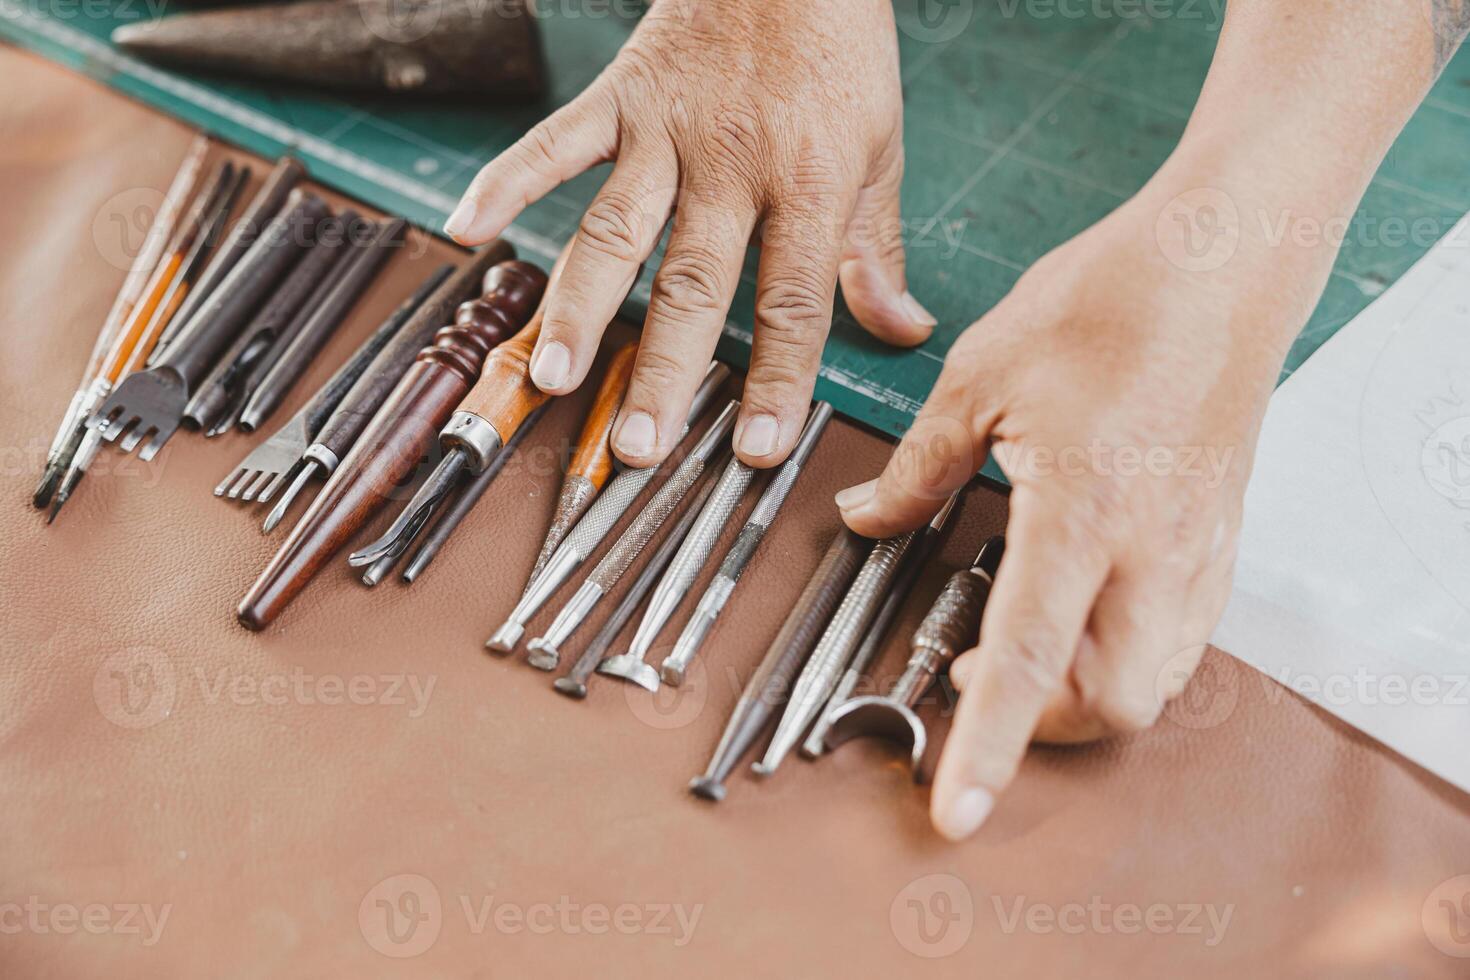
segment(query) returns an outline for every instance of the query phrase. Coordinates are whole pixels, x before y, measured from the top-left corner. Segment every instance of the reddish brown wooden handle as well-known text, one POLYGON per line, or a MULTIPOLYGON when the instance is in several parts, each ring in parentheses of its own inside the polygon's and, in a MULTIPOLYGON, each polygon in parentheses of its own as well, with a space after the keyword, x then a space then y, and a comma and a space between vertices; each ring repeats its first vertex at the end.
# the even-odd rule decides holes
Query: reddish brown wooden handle
POLYGON ((236 613, 243 626, 259 630, 270 624, 316 574, 386 503, 400 495, 396 491, 409 479, 478 374, 487 352, 532 315, 546 284, 546 275, 527 263, 512 261, 497 265, 488 278, 486 295, 461 307, 454 326, 441 329, 414 362, 241 603, 236 613))
POLYGON ((613 355, 595 399, 590 408, 579 437, 578 447, 568 466, 567 479, 578 477, 585 479, 596 488, 601 489, 613 471, 614 459, 610 443, 610 435, 630 383, 639 345, 634 341, 623 346, 613 355))

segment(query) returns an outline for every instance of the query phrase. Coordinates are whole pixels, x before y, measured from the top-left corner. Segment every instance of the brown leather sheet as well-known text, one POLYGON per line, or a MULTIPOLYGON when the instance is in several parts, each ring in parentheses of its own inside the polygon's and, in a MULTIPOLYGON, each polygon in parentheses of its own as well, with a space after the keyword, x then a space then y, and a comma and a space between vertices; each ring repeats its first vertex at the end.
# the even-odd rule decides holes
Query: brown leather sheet
MULTIPOLYGON (((555 408, 422 581, 365 590, 341 563, 323 574, 273 629, 254 635, 236 626, 232 609, 280 539, 261 536, 258 515, 212 498, 210 490, 254 441, 180 434, 151 466, 109 452, 51 529, 27 503, 48 441, 124 270, 114 260, 129 193, 166 186, 190 136, 184 127, 34 57, 0 47, 0 211, 6 236, 0 259, 0 446, 4 452, 0 539, 0 814, 0 977, 687 976, 1465 976, 1469 944, 1470 816, 1467 798, 1231 659, 1213 651, 1189 698, 1149 733, 1090 747, 1034 750, 994 817, 973 842, 949 846, 929 830, 926 796, 883 745, 852 743, 816 765, 795 758, 764 785, 742 770, 718 807, 692 799, 684 786, 703 766, 737 693, 838 523, 831 494, 878 471, 888 445, 846 424, 833 425, 705 652, 703 681, 661 700, 603 678, 583 704, 553 694, 548 675, 485 653, 480 644, 513 603, 551 509, 557 477, 553 456, 576 434, 582 398, 555 408)), ((421 236, 423 255, 397 258, 309 376, 317 384, 449 247, 421 236)), ((1003 498, 974 491, 904 620, 910 627, 943 578, 1004 522, 1003 498)), ((892 676, 903 653, 893 642, 883 669, 892 676)))

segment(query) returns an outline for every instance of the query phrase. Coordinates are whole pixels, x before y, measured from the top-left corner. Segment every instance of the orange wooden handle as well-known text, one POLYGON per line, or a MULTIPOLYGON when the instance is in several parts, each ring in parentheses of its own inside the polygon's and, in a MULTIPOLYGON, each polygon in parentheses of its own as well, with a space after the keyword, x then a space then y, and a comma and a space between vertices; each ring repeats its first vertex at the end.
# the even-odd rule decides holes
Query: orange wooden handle
POLYGON ((528 416, 552 397, 537 388, 530 378, 529 363, 542 327, 543 315, 540 311, 516 334, 490 351, 476 385, 461 402, 459 409, 479 416, 494 426, 502 440, 508 441, 528 416))
MULTIPOLYGON (((104 366, 104 375, 109 382, 114 384, 147 356, 147 351, 139 352, 140 346, 152 347, 144 333, 157 321, 155 314, 185 257, 181 252, 175 251, 166 256, 149 281, 145 295, 133 309, 127 326, 115 342, 104 366)), ((159 331, 153 331, 151 339, 155 342, 159 331)))
POLYGON ((568 466, 567 477, 583 477, 600 490, 613 471, 614 459, 610 443, 611 432, 630 384, 639 344, 632 342, 623 346, 613 355, 595 399, 590 408, 580 435, 577 449, 568 466))

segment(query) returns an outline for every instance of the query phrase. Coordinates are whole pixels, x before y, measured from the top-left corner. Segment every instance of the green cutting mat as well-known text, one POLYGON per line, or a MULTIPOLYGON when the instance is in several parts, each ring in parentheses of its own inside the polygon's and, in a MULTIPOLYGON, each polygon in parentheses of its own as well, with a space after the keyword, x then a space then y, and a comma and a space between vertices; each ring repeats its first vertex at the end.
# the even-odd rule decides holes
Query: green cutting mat
MULTIPOLYGON (((896 435, 903 432, 939 373, 944 353, 958 333, 1000 299, 1031 261, 1100 218, 1143 184, 1178 140, 1206 72, 1219 28, 1220 0, 1185 0, 1161 6, 1171 17, 1124 17, 1139 5, 1118 5, 1114 16, 1075 16, 1089 4, 1034 5, 1051 16, 1027 17, 1017 0, 897 0, 907 112, 908 173, 903 193, 912 289, 939 318, 941 326, 922 349, 898 352, 871 341, 841 309, 826 351, 818 393, 846 415, 896 435)), ((114 26, 147 18, 157 2, 118 0, 107 6, 64 0, 0 0, 0 34, 239 145, 269 156, 289 150, 304 159, 315 177, 365 201, 437 227, 480 165, 588 83, 616 51, 635 23, 610 13, 633 5, 595 0, 544 3, 543 31, 554 87, 547 104, 510 109, 325 96, 164 71, 121 55, 105 41, 114 26)), ((1319 307, 1289 358, 1288 373, 1414 262, 1470 205, 1465 149, 1470 146, 1470 53, 1461 53, 1405 130, 1369 189, 1319 307)), ((551 260, 606 173, 600 170, 573 181, 531 209, 508 235, 523 252, 551 260)), ((736 299, 720 356, 743 365, 749 353, 753 265, 736 299)), ((647 276, 631 302, 647 303, 647 276)))

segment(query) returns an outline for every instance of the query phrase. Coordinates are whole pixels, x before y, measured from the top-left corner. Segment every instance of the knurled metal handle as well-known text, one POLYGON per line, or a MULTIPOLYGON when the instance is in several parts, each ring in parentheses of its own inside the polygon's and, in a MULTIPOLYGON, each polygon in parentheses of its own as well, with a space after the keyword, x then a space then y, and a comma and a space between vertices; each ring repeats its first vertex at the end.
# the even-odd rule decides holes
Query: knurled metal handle
POLYGON ((704 470, 706 462, 703 458, 688 457, 659 490, 595 568, 588 580, 606 592, 610 591, 656 534, 664 522, 677 508, 704 470))

